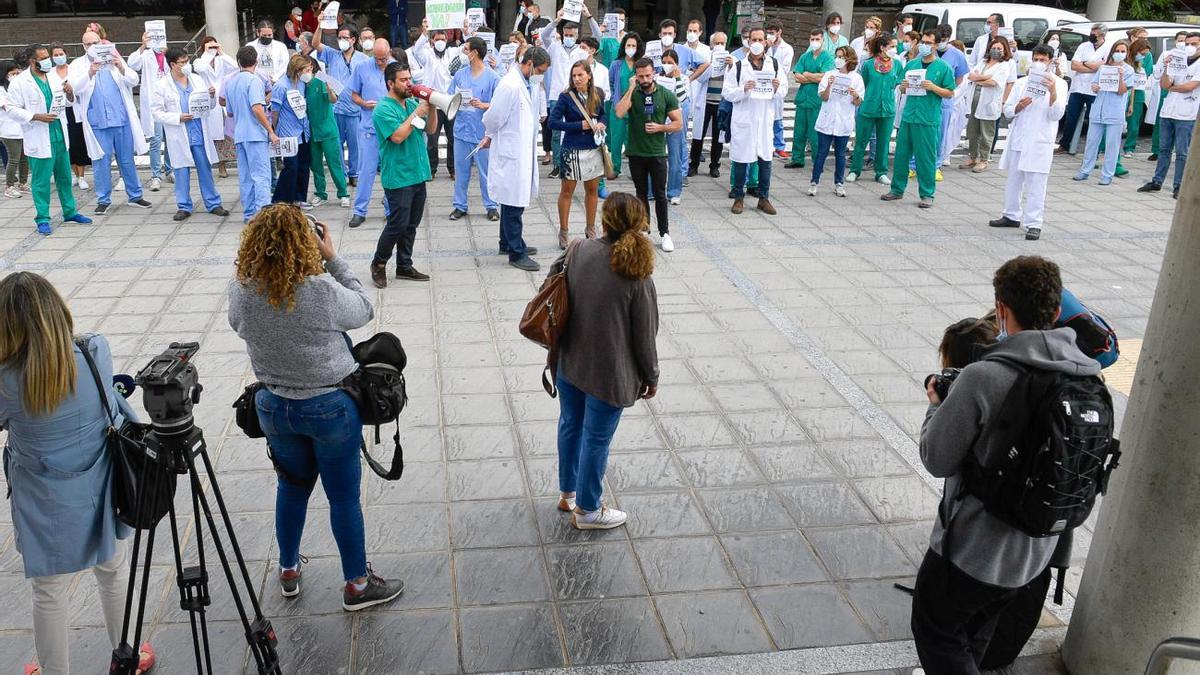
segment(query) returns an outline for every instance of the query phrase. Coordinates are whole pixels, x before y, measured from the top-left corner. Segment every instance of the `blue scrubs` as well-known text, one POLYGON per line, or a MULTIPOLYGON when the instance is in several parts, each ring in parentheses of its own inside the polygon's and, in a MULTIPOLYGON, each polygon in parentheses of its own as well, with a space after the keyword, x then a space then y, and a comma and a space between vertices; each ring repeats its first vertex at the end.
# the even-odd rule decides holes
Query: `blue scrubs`
POLYGON ((358 175, 358 135, 357 130, 361 108, 353 102, 346 87, 350 84, 353 68, 363 62, 373 61, 370 57, 359 51, 353 51, 349 61, 345 58, 344 54, 333 48, 325 47, 316 55, 326 66, 325 72, 333 79, 342 84, 344 89, 334 106, 335 121, 341 142, 347 146, 349 157, 343 157, 345 174, 352 179, 358 175))
MULTIPOLYGON (((954 97, 942 99, 941 120, 939 138, 939 151, 936 165, 940 168, 947 160, 952 146, 948 146, 944 141, 947 134, 949 125, 953 116, 954 104, 954 97)), ((965 54, 951 45, 938 56, 952 68, 956 82, 960 78, 964 78, 971 71, 965 54)))
POLYGON ((112 183, 111 164, 115 155, 129 201, 139 200, 143 193, 134 162, 133 139, 130 122, 120 88, 114 79, 110 68, 102 68, 95 76, 87 114, 95 136, 105 156, 94 166, 94 179, 98 206, 111 204, 112 183))
MULTIPOLYGON (((468 211, 468 192, 473 166, 478 167, 479 173, 478 181, 485 209, 492 210, 499 208, 497 202, 491 198, 487 186, 487 175, 489 168, 489 149, 482 149, 469 159, 467 157, 482 140, 485 132, 482 119, 484 111, 464 104, 456 115, 453 132, 455 142, 453 146, 456 171, 453 204, 454 208, 464 212, 468 211)), ((474 99, 489 104, 501 78, 490 68, 485 66, 479 77, 473 77, 469 65, 457 71, 453 78, 450 94, 465 89, 470 90, 474 99)))
MULTIPOLYGON (((379 158, 377 138, 372 119, 373 111, 361 107, 358 132, 359 156, 358 177, 353 208, 354 215, 365 217, 378 170, 379 158)), ((384 70, 377 67, 373 58, 354 67, 345 95, 356 92, 363 101, 381 101, 388 95, 384 75, 384 70)))
POLYGON ((254 114, 253 105, 262 106, 265 115, 265 82, 253 72, 243 70, 227 84, 225 95, 227 109, 234 119, 234 139, 237 150, 239 188, 243 209, 244 220, 248 220, 271 201, 271 162, 269 153, 267 132, 254 114))
MULTIPOLYGON (((191 155, 196 169, 201 193, 206 210, 210 211, 221 206, 221 198, 215 186, 212 174, 210 161, 207 154, 202 120, 194 119, 185 123, 191 155)), ((178 209, 191 213, 194 207, 190 194, 190 167, 179 167, 174 169, 175 183, 175 193, 178 209)), ((189 110, 189 102, 192 90, 190 86, 182 86, 175 82, 180 98, 180 109, 184 111, 189 110)))
POLYGON ((276 113, 275 132, 280 137, 296 137, 298 142, 298 151, 295 156, 282 158, 283 167, 278 176, 273 195, 272 201, 287 203, 303 202, 307 200, 311 154, 310 139, 310 127, 307 115, 306 86, 303 82, 293 82, 285 76, 277 81, 273 87, 270 108, 276 113), (289 94, 298 99, 295 103, 302 109, 303 113, 298 113, 289 94))

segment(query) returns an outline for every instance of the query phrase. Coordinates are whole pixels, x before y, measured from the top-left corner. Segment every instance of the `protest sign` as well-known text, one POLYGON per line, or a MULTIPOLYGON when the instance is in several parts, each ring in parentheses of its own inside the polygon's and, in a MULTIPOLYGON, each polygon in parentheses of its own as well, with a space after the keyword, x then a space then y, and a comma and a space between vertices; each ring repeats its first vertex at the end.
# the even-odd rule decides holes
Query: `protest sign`
POLYGON ((469 32, 473 33, 486 24, 483 8, 473 8, 466 9, 466 15, 469 32))
POLYGON ((1097 82, 1101 92, 1117 92, 1122 78, 1122 66, 1102 66, 1098 72, 1097 82))
POLYGON ((584 4, 583 0, 564 0, 563 5, 563 19, 578 23, 581 21, 584 4))
POLYGON ((923 83, 926 78, 926 69, 917 69, 905 72, 906 88, 906 94, 910 96, 926 96, 926 91, 923 87, 923 83))
POLYGON ((775 89, 773 81, 775 77, 774 71, 765 70, 754 71, 754 87, 751 92, 751 98, 756 99, 772 99, 775 94, 775 89))
POLYGON ((621 26, 620 28, 621 15, 614 13, 609 13, 604 15, 604 20, 602 32, 603 37, 618 39, 620 34, 621 26))
POLYGON ((340 2, 334 1, 329 3, 322 9, 319 21, 319 27, 323 30, 336 30, 339 28, 337 19, 340 8, 340 2))
POLYGON ((661 40, 651 40, 646 43, 644 57, 652 60, 656 69, 661 69, 662 61, 663 46, 661 40))
POLYGON ((712 50, 710 70, 711 77, 723 77, 727 68, 726 60, 730 53, 725 48, 716 48, 712 50))
POLYGON ((269 143, 269 153, 271 157, 276 157, 283 158, 296 156, 299 148, 298 137, 280 137, 278 143, 269 143))
POLYGON ((212 108, 212 99, 207 92, 193 92, 189 97, 188 113, 195 118, 201 118, 210 112, 212 108))
POLYGON ((430 30, 443 29, 456 29, 461 30, 466 16, 465 0, 429 0, 425 3, 426 15, 429 21, 430 30))
POLYGON ((157 51, 161 51, 165 50, 167 45, 166 26, 164 20, 150 20, 144 22, 145 31, 148 37, 148 47, 153 50, 157 51))

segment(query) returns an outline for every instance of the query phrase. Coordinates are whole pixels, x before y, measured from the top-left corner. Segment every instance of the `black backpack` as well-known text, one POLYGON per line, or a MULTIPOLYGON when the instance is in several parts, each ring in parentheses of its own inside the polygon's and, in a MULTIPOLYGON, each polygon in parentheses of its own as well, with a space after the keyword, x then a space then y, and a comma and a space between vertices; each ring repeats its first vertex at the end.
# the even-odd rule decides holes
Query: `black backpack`
POLYGON ((1078 526, 1088 518, 1097 496, 1103 494, 1120 457, 1119 441, 1113 437, 1114 415, 1111 397, 1103 381, 1097 376, 1072 376, 1060 373, 1035 370, 1006 360, 1005 364, 1018 369, 1018 378, 981 437, 991 451, 982 455, 972 451, 963 469, 963 491, 979 499, 988 513, 1028 535, 1037 538, 1059 535, 1078 526))

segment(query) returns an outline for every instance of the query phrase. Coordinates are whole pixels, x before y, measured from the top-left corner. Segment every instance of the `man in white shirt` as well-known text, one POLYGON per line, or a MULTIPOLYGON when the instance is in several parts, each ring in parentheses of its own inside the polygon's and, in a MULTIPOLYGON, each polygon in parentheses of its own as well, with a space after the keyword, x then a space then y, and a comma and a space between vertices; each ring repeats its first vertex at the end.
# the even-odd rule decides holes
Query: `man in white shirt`
POLYGON ((693 53, 694 61, 691 72, 685 72, 689 79, 688 103, 684 112, 684 123, 685 129, 691 129, 690 135, 694 137, 697 132, 691 125, 702 125, 703 121, 705 92, 708 78, 707 72, 710 66, 711 56, 711 49, 701 41, 702 35, 702 22, 697 19, 693 19, 688 22, 685 37, 687 47, 693 53))
MULTIPOLYGON (((422 34, 410 50, 422 72, 421 83, 439 92, 449 92, 451 79, 450 66, 460 54, 460 49, 448 45, 446 30, 440 29, 430 31, 428 17, 422 21, 422 34)), ((454 122, 441 110, 437 110, 438 122, 438 131, 428 135, 428 149, 431 174, 436 177, 440 161, 438 153, 439 134, 444 132, 446 139, 446 166, 451 181, 455 181, 454 142, 454 122)))
POLYGON ((257 39, 246 44, 254 48, 258 53, 258 72, 268 75, 272 86, 279 79, 285 75, 291 52, 283 42, 275 40, 273 24, 268 20, 260 20, 257 25, 257 39))
MULTIPOLYGON (((784 40, 783 31, 783 24, 778 19, 774 19, 766 25, 766 35, 767 53, 776 59, 781 69, 786 73, 790 73, 793 65, 794 57, 794 48, 784 40)), ((783 98, 775 98, 775 117, 773 123, 773 136, 774 156, 786 161, 791 159, 791 153, 787 151, 783 133, 784 129, 783 120, 783 98)))
POLYGON ((1068 103, 1063 120, 1061 139, 1056 154, 1070 152, 1081 115, 1086 114, 1095 98, 1091 86, 1099 69, 1107 60, 1111 45, 1106 42, 1107 28, 1104 24, 1097 23, 1092 26, 1089 41, 1079 45, 1070 64, 1071 78, 1068 103))
POLYGON ((1158 116, 1159 134, 1159 147, 1156 171, 1151 181, 1139 188, 1138 192, 1155 192, 1160 190, 1166 179, 1170 165, 1172 152, 1177 156, 1173 187, 1173 198, 1178 198, 1193 130, 1200 106, 1200 32, 1192 32, 1187 35, 1184 49, 1187 55, 1187 73, 1173 78, 1169 73, 1172 62, 1178 55, 1168 55, 1164 60, 1164 71, 1160 79, 1160 85, 1167 93, 1158 116))
POLYGON ((1003 16, 997 13, 988 16, 986 22, 987 29, 985 33, 979 36, 974 43, 972 50, 968 56, 968 61, 972 68, 982 61, 987 61, 988 46, 993 38, 998 36, 1000 28, 1004 26, 1004 20, 1003 16))
POLYGON ((1004 106, 1004 115, 1011 119, 1009 138, 1001 158, 1000 168, 1009 171, 1002 216, 988 223, 992 228, 1021 227, 1026 230, 1026 240, 1038 240, 1042 228, 1047 182, 1053 158, 1053 148, 1057 124, 1064 114, 1067 98, 1067 86, 1064 80, 1055 75, 1052 65, 1054 50, 1046 45, 1038 45, 1033 50, 1030 74, 1018 80, 1004 106), (1022 195, 1026 201, 1022 210, 1022 195))

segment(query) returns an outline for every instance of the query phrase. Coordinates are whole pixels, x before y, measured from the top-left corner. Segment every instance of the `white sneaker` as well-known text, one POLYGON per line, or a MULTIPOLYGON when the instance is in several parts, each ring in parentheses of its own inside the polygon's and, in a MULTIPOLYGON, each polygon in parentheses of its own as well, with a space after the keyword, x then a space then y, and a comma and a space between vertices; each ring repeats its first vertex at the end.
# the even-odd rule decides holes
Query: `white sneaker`
POLYGON ((560 498, 557 507, 560 511, 568 512, 569 513, 574 511, 576 506, 576 498, 575 493, 560 493, 560 498))
POLYGON ((835 196, 842 197, 846 197, 846 192, 843 184, 835 184, 833 191, 835 196))
POLYGON ((661 249, 665 252, 671 252, 675 250, 675 247, 672 239, 669 234, 664 234, 661 238, 661 249))
POLYGON ((18 188, 14 185, 6 188, 3 193, 6 198, 20 198, 21 194, 18 188))
POLYGON ((314 197, 310 203, 313 208, 318 207, 326 203, 328 201, 319 197, 314 197))
POLYGON ((807 192, 808 196, 816 196, 818 191, 818 187, 815 183, 810 185, 807 192))
POLYGON ((149 183, 149 191, 159 191, 161 187, 161 180, 156 177, 152 177, 149 183))
POLYGON ((349 197, 344 197, 340 199, 340 204, 342 208, 350 208, 351 204, 349 197))
POLYGON ((878 183, 886 186, 891 185, 891 180, 889 176, 885 175, 880 175, 876 180, 878 183))
POLYGON ((21 183, 18 187, 19 192, 22 194, 31 194, 32 190, 28 183, 21 183))
POLYGON ((598 510, 589 512, 578 509, 573 511, 571 519, 572 526, 579 530, 610 529, 626 524, 627 516, 626 512, 603 506, 598 510))
POLYGON ((302 210, 307 211, 311 211, 315 205, 306 201, 300 201, 295 203, 295 206, 299 207, 302 210))
POLYGON ((125 185, 122 178, 118 178, 114 186, 113 191, 125 191, 125 185))
POLYGON ((78 181, 78 185, 80 189, 85 191, 90 189, 90 186, 84 177, 80 177, 78 181))
POLYGON ((857 181, 858 174, 852 172, 847 174, 845 178, 845 182, 849 183, 853 183, 857 181))
POLYGON ((672 197, 674 198, 670 198, 670 204, 676 206, 680 205, 681 203, 681 198, 679 197, 672 197))

